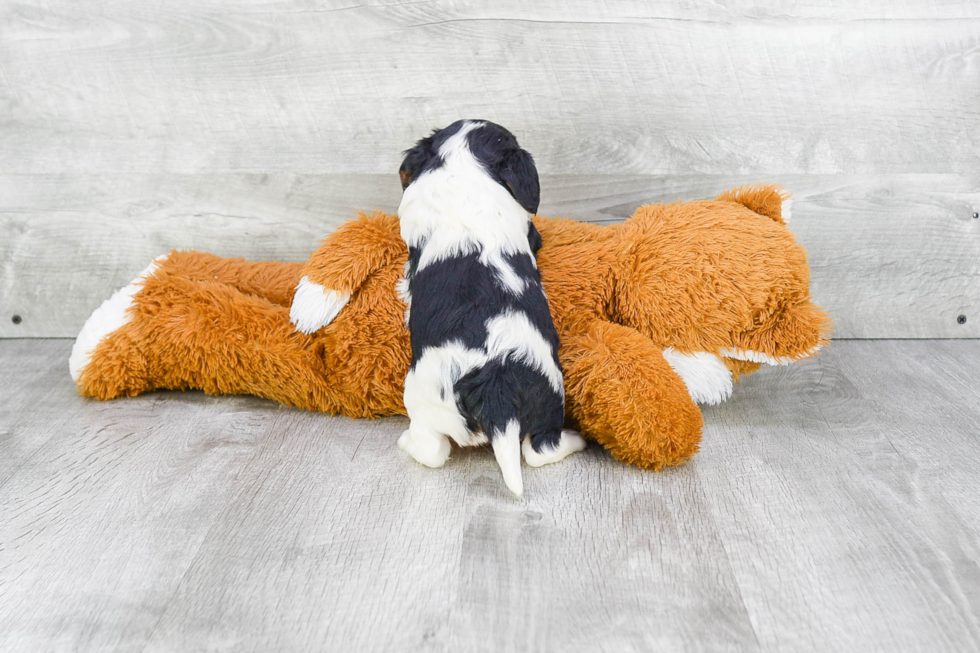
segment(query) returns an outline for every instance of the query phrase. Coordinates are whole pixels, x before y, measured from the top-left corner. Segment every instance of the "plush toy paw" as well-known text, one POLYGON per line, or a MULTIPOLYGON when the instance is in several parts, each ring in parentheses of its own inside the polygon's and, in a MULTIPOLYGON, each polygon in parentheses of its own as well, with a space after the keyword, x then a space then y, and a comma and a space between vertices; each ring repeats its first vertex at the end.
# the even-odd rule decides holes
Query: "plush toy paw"
POLYGON ((143 287, 145 280, 154 274, 158 267, 168 256, 164 255, 153 260, 143 272, 128 285, 118 290, 97 309, 91 315, 83 326, 73 346, 69 360, 69 368, 72 379, 78 383, 85 368, 89 365, 93 353, 100 343, 128 323, 132 318, 129 310, 133 304, 133 298, 143 287))
POLYGON ((540 452, 535 451, 530 437, 525 438, 522 445, 522 449, 525 461, 530 467, 538 467, 548 464, 557 462, 574 453, 583 450, 586 446, 586 442, 582 436, 575 431, 563 430, 558 444, 553 449, 545 445, 540 452))
POLYGON ((418 462, 430 468, 438 468, 443 466, 450 455, 451 447, 449 439, 442 434, 414 431, 411 428, 403 432, 398 441, 398 446, 418 462))
POLYGON ((713 405, 722 403, 731 396, 733 389, 733 378, 731 372, 719 356, 705 352, 697 352, 690 354, 682 354, 669 347, 663 350, 663 357, 683 381, 695 403, 713 405))
POLYGON ((308 276, 303 276, 298 284, 290 310, 290 320, 300 332, 309 335, 330 324, 350 299, 350 295, 331 290, 310 280, 308 276))

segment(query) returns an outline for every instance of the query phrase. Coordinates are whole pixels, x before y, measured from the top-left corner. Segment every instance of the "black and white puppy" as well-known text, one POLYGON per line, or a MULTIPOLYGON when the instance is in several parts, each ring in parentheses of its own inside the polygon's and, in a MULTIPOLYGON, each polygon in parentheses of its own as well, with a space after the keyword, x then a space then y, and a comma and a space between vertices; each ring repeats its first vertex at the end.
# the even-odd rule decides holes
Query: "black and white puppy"
POLYGON ((522 495, 521 452, 532 467, 557 461, 586 446, 580 434, 562 430, 564 414, 563 376, 558 359, 558 339, 534 257, 542 241, 530 218, 539 205, 539 180, 533 160, 508 130, 491 122, 465 120, 438 130, 407 151, 399 172, 404 192, 398 211, 401 233, 410 251, 400 292, 410 307, 406 317, 411 336, 412 364, 405 382, 404 400, 411 424, 399 439, 399 446, 419 462, 430 467, 442 467, 451 452, 450 438, 462 447, 490 443, 509 490, 522 495))

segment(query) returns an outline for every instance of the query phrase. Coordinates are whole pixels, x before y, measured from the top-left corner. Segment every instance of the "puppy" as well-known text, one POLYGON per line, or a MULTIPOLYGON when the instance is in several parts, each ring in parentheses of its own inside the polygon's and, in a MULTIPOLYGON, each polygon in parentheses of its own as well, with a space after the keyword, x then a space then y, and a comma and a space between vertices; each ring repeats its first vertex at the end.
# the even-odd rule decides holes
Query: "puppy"
POLYGON ((562 430, 564 414, 563 376, 558 359, 559 342, 534 257, 542 241, 530 218, 539 205, 539 180, 532 158, 509 131, 491 122, 465 120, 436 131, 407 151, 399 172, 404 193, 398 210, 401 234, 410 251, 400 292, 409 307, 406 318, 411 337, 412 364, 405 382, 404 400, 411 424, 399 439, 399 446, 419 462, 430 467, 442 467, 451 452, 450 438, 462 447, 490 443, 509 490, 522 495, 521 452, 532 467, 554 462, 586 446, 580 434, 562 430))

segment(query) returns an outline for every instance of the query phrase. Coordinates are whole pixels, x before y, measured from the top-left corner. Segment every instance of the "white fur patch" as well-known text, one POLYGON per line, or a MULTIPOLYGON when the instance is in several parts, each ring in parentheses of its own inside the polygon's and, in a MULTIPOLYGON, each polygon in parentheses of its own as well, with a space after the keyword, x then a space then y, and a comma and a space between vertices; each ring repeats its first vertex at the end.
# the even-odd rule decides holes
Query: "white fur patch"
POLYGON ((522 447, 525 461, 532 467, 538 467, 559 461, 571 454, 583 450, 586 446, 586 442, 582 436, 573 430, 562 430, 561 438, 557 446, 552 449, 545 447, 540 453, 535 451, 532 445, 530 437, 525 438, 522 447))
POLYGON ((781 216, 784 222, 788 225, 791 220, 791 211, 793 203, 793 198, 788 198, 781 203, 781 216))
MULTIPOLYGON (((494 271, 496 279, 507 289, 517 296, 521 295, 524 291, 526 287, 526 281, 516 274, 512 266, 498 253, 480 258, 486 258, 486 262, 494 271)), ((534 261, 533 255, 530 255, 531 260, 534 261)))
POLYGON ((546 376, 555 392, 564 398, 563 378, 562 373, 554 361, 551 346, 531 323, 525 313, 509 310, 504 313, 490 319, 486 323, 487 332, 486 351, 491 359, 500 359, 509 356, 530 366, 546 376))
POLYGON ((426 429, 448 436, 462 446, 473 446, 485 443, 488 439, 483 433, 475 434, 469 432, 456 404, 454 385, 459 378, 470 371, 485 364, 488 359, 486 353, 466 347, 456 340, 441 346, 427 348, 406 376, 404 395, 404 403, 413 427, 417 424, 419 429, 426 429))
POLYGON ((350 295, 327 289, 323 286, 311 281, 308 276, 303 276, 298 285, 290 309, 290 320, 296 326, 297 330, 305 334, 311 334, 331 323, 350 299, 350 295))
POLYGON ((715 405, 723 402, 731 396, 733 388, 732 374, 719 357, 708 352, 698 352, 691 354, 678 353, 672 348, 667 348, 663 350, 663 357, 684 382, 693 400, 699 404, 715 405))
POLYGON ((781 357, 775 357, 765 353, 751 350, 726 348, 720 352, 721 356, 732 359, 771 365, 786 365, 802 359, 814 356, 822 347, 817 346, 796 357, 785 356, 781 357))
POLYGON ((153 274, 167 255, 163 255, 153 260, 133 282, 117 291, 98 308, 91 315, 83 326, 73 346, 69 361, 69 369, 73 380, 77 383, 84 369, 91 360, 91 355, 101 341, 126 324, 131 320, 128 310, 132 305, 135 294, 141 290, 144 284, 144 280, 153 274))
POLYGON ((448 458, 451 451, 450 441, 444 435, 428 430, 422 430, 413 422, 414 429, 411 427, 402 433, 398 441, 398 446, 419 463, 431 468, 438 468, 443 466, 448 458))
POLYGON ((519 498, 523 493, 523 484, 521 468, 521 457, 520 426, 518 420, 513 419, 508 422, 504 431, 496 433, 491 441, 495 457, 501 470, 505 485, 519 498))
POLYGON ((405 270, 402 277, 396 284, 396 291, 398 295, 406 305, 404 320, 404 325, 408 328, 411 309, 412 297, 409 282, 407 277, 410 264, 407 261, 405 265, 405 270))
POLYGON ((405 189, 398 210, 402 238, 411 247, 419 247, 424 243, 415 273, 439 261, 480 251, 480 262, 492 268, 503 285, 516 294, 523 292, 525 284, 503 258, 506 254, 525 253, 533 257, 527 237, 530 216, 507 190, 493 179, 470 152, 466 135, 484 123, 467 122, 440 147, 440 155, 445 161, 440 168, 423 173, 405 189))

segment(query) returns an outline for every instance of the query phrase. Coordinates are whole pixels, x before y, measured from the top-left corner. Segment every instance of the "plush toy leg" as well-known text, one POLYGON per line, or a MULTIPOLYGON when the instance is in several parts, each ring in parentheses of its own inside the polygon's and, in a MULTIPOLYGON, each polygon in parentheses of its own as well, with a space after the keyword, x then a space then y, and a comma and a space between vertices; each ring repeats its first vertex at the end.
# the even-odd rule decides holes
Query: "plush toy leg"
MULTIPOLYGON (((181 278, 207 286, 216 284, 229 286, 247 294, 264 298, 273 303, 288 305, 292 298, 299 274, 300 263, 252 262, 241 259, 228 259, 204 253, 172 251, 157 258, 131 283, 118 291, 92 314, 83 327, 75 343, 70 360, 70 369, 73 379, 77 382, 90 362, 92 354, 101 341, 115 336, 122 327, 143 317, 135 308, 143 300, 142 288, 151 279, 155 280, 150 284, 158 288, 160 279, 181 278)), ((127 389, 118 388, 120 394, 127 389)))
POLYGON ((721 352, 724 357, 742 361, 775 365, 783 365, 813 356, 821 349, 829 344, 830 320, 826 313, 820 308, 807 302, 787 307, 783 312, 773 316, 771 323, 762 325, 759 329, 740 335, 734 346, 721 352))
POLYGON ((249 261, 242 258, 227 258, 207 253, 192 251, 171 251, 165 258, 161 272, 165 274, 179 276, 193 281, 214 282, 236 289, 241 292, 263 298, 274 304, 289 306, 292 300, 302 267, 302 263, 287 263, 271 261, 249 261))
POLYGON ((647 338, 633 329, 605 322, 595 322, 580 330, 562 335, 561 358, 565 374, 567 412, 577 421, 583 433, 604 445, 614 457, 626 463, 657 470, 665 466, 682 464, 697 451, 703 425, 700 411, 692 400, 684 383, 665 360, 660 349, 647 338))
POLYGON ((288 301, 299 276, 298 264, 256 263, 189 252, 174 254, 158 262, 155 270, 138 280, 136 292, 124 298, 129 304, 123 307, 124 323, 102 336, 88 353, 87 363, 78 370, 76 380, 80 394, 105 399, 159 389, 200 389, 212 394, 252 394, 303 408, 361 416, 377 414, 365 405, 365 398, 335 379, 325 368, 314 338, 296 332, 289 320, 288 301))

